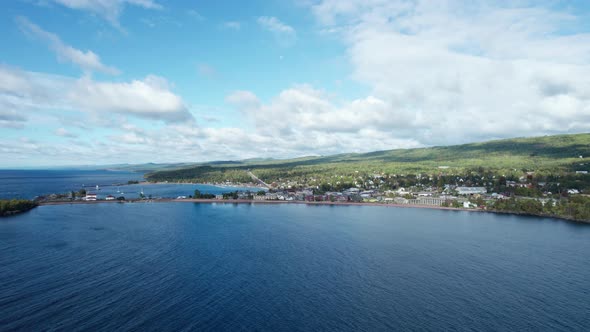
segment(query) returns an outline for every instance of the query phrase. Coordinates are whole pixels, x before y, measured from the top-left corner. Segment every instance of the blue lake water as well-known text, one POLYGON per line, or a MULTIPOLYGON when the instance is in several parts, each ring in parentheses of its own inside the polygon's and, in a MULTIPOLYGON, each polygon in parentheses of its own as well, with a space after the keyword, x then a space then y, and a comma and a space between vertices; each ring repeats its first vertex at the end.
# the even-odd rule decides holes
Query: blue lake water
POLYGON ((0 219, 0 330, 111 330, 160 331, 199 330, 229 331, 244 330, 284 331, 474 330, 487 331, 590 331, 590 226, 549 219, 465 212, 360 206, 262 205, 171 203, 133 203, 43 206, 21 215, 0 219))
POLYGON ((146 196, 170 198, 193 195, 196 188, 205 193, 218 194, 238 190, 261 190, 257 188, 237 187, 223 187, 207 185, 187 184, 174 184, 126 185, 120 186, 116 184, 125 184, 129 181, 143 181, 143 173, 119 171, 95 170, 0 170, 0 199, 6 199, 19 198, 32 199, 37 196, 63 193, 76 192, 83 189, 97 193, 99 198, 103 198, 108 195, 121 196, 128 198, 138 198, 142 190, 146 196))

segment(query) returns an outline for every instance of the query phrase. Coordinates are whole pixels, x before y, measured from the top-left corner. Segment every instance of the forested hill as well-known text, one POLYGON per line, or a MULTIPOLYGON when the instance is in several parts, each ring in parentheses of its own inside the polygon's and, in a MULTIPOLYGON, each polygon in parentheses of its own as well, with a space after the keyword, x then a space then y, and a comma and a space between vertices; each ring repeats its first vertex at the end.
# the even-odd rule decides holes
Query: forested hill
POLYGON ((521 173, 525 171, 534 171, 547 174, 568 173, 590 170, 590 133, 539 137, 507 139, 460 145, 410 149, 400 149, 357 154, 353 153, 316 157, 307 157, 283 160, 252 160, 208 163, 190 167, 153 172, 146 176, 149 181, 231 182, 251 182, 247 169, 266 182, 288 179, 296 180, 309 178, 326 179, 334 176, 351 177, 360 174, 458 174, 475 171, 490 171, 496 173, 521 173))

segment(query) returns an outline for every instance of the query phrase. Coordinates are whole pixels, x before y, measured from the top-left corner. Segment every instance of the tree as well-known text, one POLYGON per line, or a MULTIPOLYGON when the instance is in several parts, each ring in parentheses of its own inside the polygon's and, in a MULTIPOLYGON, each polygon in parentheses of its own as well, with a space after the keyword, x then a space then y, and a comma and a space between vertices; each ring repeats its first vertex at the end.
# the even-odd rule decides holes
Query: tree
POLYGON ((200 190, 196 189, 194 192, 193 198, 194 197, 196 199, 202 198, 200 197, 202 196, 200 190))
POLYGON ((27 200, 19 200, 13 199, 11 200, 0 200, 0 216, 8 215, 27 211, 37 206, 37 203, 27 200))

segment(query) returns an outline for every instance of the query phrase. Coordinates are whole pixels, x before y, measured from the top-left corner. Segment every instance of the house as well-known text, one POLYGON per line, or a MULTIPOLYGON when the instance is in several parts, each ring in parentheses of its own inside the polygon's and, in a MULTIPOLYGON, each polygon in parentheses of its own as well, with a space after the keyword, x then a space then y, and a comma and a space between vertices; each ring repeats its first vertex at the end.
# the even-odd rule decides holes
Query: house
POLYGON ((95 193, 87 193, 84 199, 84 200, 89 201, 96 201, 97 199, 97 194, 95 193))
POLYGON ((588 171, 576 171, 576 174, 588 174, 588 171))
POLYGON ((463 208, 473 208, 478 207, 475 204, 468 201, 464 201, 463 204, 463 208))
POLYGON ((406 191, 405 188, 402 187, 400 188, 395 192, 399 195, 402 196, 407 194, 410 193, 406 191))
POLYGON ((115 200, 115 197, 111 195, 107 195, 105 199, 108 201, 113 200, 115 200))
POLYGON ((221 200, 223 199, 223 195, 221 194, 216 194, 215 197, 216 200, 221 200))
POLYGON ((570 189, 566 192, 569 194, 579 194, 579 190, 575 189, 570 189))

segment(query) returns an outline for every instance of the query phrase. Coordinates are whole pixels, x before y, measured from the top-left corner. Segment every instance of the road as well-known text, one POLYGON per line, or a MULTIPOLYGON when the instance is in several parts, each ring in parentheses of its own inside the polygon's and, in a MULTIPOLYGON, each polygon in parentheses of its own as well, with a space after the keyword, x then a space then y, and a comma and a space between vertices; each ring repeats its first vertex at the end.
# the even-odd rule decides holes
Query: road
POLYGON ((250 171, 248 170, 247 172, 250 177, 254 180, 260 184, 261 184, 270 189, 270 185, 269 185, 260 179, 256 176, 250 171))

